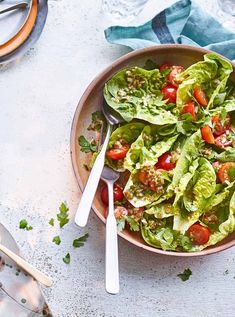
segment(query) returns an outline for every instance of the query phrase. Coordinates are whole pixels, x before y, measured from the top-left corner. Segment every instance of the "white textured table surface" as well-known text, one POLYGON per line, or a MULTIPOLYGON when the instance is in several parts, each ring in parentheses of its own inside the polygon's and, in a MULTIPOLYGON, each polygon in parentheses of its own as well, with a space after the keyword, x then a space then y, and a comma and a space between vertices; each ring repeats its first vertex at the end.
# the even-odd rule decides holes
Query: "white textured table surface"
MULTIPOLYGON (((61 232, 55 225, 54 229, 47 224, 50 218, 55 217, 60 203, 66 200, 70 208, 70 216, 73 217, 80 195, 72 170, 69 149, 69 140, 71 123, 77 103, 83 91, 95 75, 117 58, 129 50, 106 43, 103 34, 104 27, 108 25, 100 11, 100 1, 59 0, 61 1, 49 1, 49 15, 45 30, 36 46, 21 60, 0 68, 0 146, 1 150, 0 167, 0 203, 1 221, 11 232, 19 243, 26 258, 53 277, 55 282, 52 288, 44 292, 55 317, 85 317, 89 316, 118 317, 127 316, 198 317, 235 316, 234 300, 235 294, 235 248, 203 258, 185 259, 160 256, 142 251, 119 238, 121 291, 118 296, 108 295, 104 289, 104 225, 92 214, 88 225, 89 239, 83 248, 75 249, 71 246, 73 239, 87 231, 76 228, 72 220, 61 232), (176 275, 187 267, 191 267, 193 274, 188 282, 182 282, 176 275), (19 220, 25 217, 34 229, 28 232, 18 229, 19 220), (68 251, 71 255, 71 265, 63 264, 62 258, 68 251), (59 247, 50 241, 59 232, 62 242, 59 247)), ((159 10, 168 3, 175 1, 162 1, 159 10)), ((212 1, 206 1, 207 8, 213 8, 212 1)))

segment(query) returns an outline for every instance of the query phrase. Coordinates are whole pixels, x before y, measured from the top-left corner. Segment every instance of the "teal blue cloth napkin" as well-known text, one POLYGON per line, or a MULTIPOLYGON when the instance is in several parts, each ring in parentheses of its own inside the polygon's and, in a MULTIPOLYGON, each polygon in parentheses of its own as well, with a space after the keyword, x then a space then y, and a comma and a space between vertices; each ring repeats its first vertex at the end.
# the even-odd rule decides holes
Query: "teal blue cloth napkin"
POLYGON ((127 46, 135 50, 135 49, 152 46, 158 44, 171 44, 169 43, 184 44, 198 46, 211 50, 223 55, 231 60, 235 60, 235 33, 226 29, 217 21, 203 10, 201 8, 195 1, 189 0, 181 0, 157 14, 153 19, 142 25, 135 27, 130 27, 112 26, 105 30, 105 36, 108 42, 127 46))

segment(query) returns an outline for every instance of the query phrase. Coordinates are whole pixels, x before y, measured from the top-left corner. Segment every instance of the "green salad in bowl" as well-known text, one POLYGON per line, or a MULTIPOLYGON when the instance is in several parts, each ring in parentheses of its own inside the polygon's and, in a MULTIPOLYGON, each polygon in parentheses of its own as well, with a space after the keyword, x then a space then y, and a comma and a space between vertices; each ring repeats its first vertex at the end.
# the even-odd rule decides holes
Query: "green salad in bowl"
MULTIPOLYGON (((196 63, 185 69, 179 65, 164 64, 159 67, 151 61, 147 61, 145 68, 135 67, 123 69, 115 74, 105 85, 103 93, 106 103, 124 119, 124 123, 116 126, 111 136, 106 155, 106 164, 122 173, 122 181, 114 187, 115 213, 119 229, 128 228, 139 233, 147 244, 164 250, 194 252, 216 244, 222 240, 235 230, 235 124, 235 88, 229 77, 234 69, 228 61, 210 52, 204 56, 204 60, 196 63)), ((107 206, 108 198, 107 187, 101 189, 101 199, 107 206)))

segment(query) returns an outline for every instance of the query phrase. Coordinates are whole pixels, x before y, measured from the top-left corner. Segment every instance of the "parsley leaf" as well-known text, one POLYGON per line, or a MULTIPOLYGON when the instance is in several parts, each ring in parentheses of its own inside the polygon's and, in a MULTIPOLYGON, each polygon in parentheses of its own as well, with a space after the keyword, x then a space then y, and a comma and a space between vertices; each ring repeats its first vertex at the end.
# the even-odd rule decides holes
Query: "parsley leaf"
POLYGON ((147 59, 144 66, 144 69, 148 70, 152 70, 157 68, 157 64, 152 60, 151 59, 147 59))
POLYGON ((63 259, 63 262, 67 264, 71 263, 70 262, 70 255, 68 252, 63 259))
POLYGON ((178 274, 177 276, 180 278, 181 278, 182 281, 184 281, 188 280, 191 275, 192 275, 192 271, 188 268, 184 270, 184 272, 178 274))
POLYGON ((92 114, 92 121, 88 128, 86 129, 90 130, 100 132, 103 125, 105 121, 105 119, 103 113, 101 111, 97 111, 93 113, 92 114))
POLYGON ((166 76, 170 73, 172 69, 170 68, 166 68, 160 73, 165 77, 166 76))
POLYGON ((117 224, 117 228, 118 232, 121 232, 125 227, 125 220, 126 219, 122 218, 118 220, 117 224))
POLYGON ((52 241, 53 242, 58 245, 60 245, 61 241, 61 240, 59 236, 55 236, 52 241))
POLYGON ((69 222, 68 213, 69 209, 66 204, 65 202, 62 202, 59 208, 60 212, 57 215, 57 220, 58 220, 60 224, 60 228, 61 228, 69 222))
POLYGON ((19 228, 22 229, 26 229, 28 231, 32 230, 34 228, 32 226, 28 225, 28 223, 26 219, 22 219, 19 224, 19 228))
POLYGON ((84 246, 84 243, 88 240, 86 239, 90 236, 89 235, 87 232, 86 234, 78 238, 73 241, 73 247, 77 248, 80 247, 84 246))
POLYGON ((53 226, 54 226, 54 219, 52 217, 49 222, 50 225, 53 226))
POLYGON ((130 227, 130 230, 133 231, 139 231, 139 222, 136 221, 133 216, 125 216, 125 220, 126 220, 130 227))
POLYGON ((88 153, 91 152, 96 152, 98 148, 97 145, 96 141, 94 140, 93 139, 90 143, 83 135, 81 136, 80 136, 78 141, 82 152, 88 153))

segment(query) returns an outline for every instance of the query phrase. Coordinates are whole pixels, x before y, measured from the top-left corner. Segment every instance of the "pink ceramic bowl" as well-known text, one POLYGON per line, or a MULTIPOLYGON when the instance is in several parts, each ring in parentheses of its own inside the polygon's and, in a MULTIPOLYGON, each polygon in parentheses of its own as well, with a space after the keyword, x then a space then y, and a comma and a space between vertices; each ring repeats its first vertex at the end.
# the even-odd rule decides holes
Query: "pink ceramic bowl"
MULTIPOLYGON (((159 65, 165 62, 169 62, 176 65, 180 65, 187 67, 194 63, 203 59, 203 55, 210 52, 207 50, 190 46, 180 45, 160 45, 142 49, 129 53, 114 62, 93 80, 84 93, 78 104, 73 120, 71 132, 71 152, 72 162, 76 178, 81 189, 83 190, 89 174, 82 165, 87 163, 87 155, 80 151, 80 147, 78 144, 78 139, 81 134, 90 137, 95 136, 87 131, 87 128, 91 120, 91 113, 100 109, 103 101, 102 98, 102 92, 105 82, 118 71, 126 67, 133 66, 143 66, 148 58, 157 62, 159 65)), ((152 252, 165 255, 191 257, 212 254, 226 249, 235 245, 235 232, 219 243, 202 251, 193 253, 191 252, 180 252, 166 251, 152 247, 146 244, 139 233, 132 232, 128 230, 125 230, 119 233, 120 236, 131 243, 139 247, 152 252)), ((104 213, 105 208, 100 199, 99 187, 93 203, 93 209, 99 218, 105 223, 104 213)), ((233 73, 232 77, 235 81, 235 76, 233 73)))

